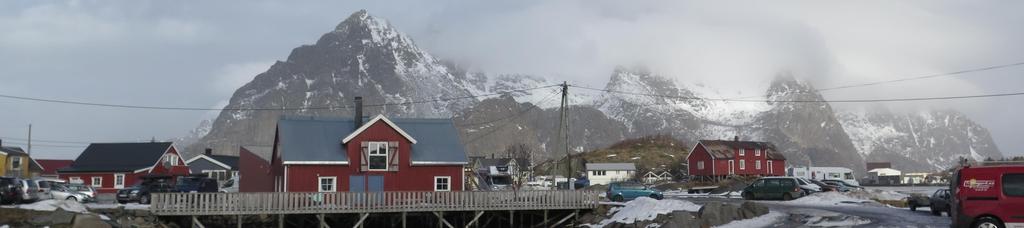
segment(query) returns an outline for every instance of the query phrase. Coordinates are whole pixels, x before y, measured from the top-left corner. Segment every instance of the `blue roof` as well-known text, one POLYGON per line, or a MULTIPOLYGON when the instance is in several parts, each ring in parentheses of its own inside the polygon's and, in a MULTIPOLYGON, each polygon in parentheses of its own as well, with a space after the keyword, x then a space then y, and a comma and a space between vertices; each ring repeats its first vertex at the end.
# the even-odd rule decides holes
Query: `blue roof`
MULTIPOLYGON (((346 152, 346 148, 341 145, 341 141, 355 130, 354 122, 350 119, 326 119, 319 117, 283 117, 278 123, 280 149, 283 161, 349 161, 346 152)), ((460 141, 458 132, 450 119, 389 119, 418 142, 412 146, 412 161, 418 163, 467 163, 465 148, 460 141)))

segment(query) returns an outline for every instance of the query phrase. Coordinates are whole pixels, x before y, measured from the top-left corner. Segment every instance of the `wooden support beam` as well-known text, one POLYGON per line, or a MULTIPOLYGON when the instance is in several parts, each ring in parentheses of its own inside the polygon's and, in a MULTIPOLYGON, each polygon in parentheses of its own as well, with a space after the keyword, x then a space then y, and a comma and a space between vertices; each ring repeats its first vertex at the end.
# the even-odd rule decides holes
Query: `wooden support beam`
POLYGON ((474 213, 476 214, 474 217, 471 221, 466 224, 466 227, 470 227, 477 223, 484 213, 483 211, 479 211, 474 213))
POLYGON ((407 224, 407 212, 402 212, 402 228, 406 228, 407 224))
POLYGON ((319 222, 319 227, 324 228, 330 228, 330 227, 325 221, 325 214, 319 214, 317 215, 319 222))
POLYGON ((205 227, 197 218, 197 216, 192 216, 192 227, 195 228, 205 228, 205 227))
POLYGON ((237 215, 237 228, 242 228, 242 215, 237 215))
POLYGON ((449 228, 454 228, 454 226, 447 221, 443 216, 443 212, 434 212, 434 214, 438 217, 439 221, 440 224, 444 224, 443 225, 448 227, 449 228))
POLYGON ((552 227, 557 227, 563 223, 564 222, 575 216, 574 214, 570 214, 568 215, 551 226, 552 227))
POLYGON ((514 224, 514 211, 510 210, 509 211, 509 223, 510 227, 515 227, 514 224))
POLYGON ((369 213, 362 213, 360 214, 360 218, 358 221, 353 227, 354 228, 362 227, 365 220, 368 217, 369 213))
POLYGON ((547 226, 548 220, 548 210, 544 210, 543 213, 543 220, 541 225, 545 227, 547 226))
POLYGON ((279 214, 278 217, 278 227, 280 228, 284 228, 284 221, 285 215, 283 214, 279 214))

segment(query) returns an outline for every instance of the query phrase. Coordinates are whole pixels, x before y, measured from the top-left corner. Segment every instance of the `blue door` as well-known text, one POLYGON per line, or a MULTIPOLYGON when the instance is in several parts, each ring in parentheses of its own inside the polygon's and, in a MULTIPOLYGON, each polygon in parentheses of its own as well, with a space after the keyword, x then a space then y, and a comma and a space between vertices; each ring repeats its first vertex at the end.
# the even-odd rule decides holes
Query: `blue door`
POLYGON ((368 176, 368 186, 367 191, 372 192, 383 192, 384 188, 384 177, 382 176, 368 176))
POLYGON ((349 177, 349 191, 352 192, 365 192, 365 176, 353 175, 349 177))

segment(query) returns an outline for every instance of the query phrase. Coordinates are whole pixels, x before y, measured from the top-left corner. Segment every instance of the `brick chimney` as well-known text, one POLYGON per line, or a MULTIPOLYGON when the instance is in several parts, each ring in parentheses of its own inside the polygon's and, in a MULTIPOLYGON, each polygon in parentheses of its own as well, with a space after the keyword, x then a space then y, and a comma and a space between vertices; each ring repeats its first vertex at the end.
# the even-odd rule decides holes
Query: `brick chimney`
POLYGON ((361 96, 358 96, 354 98, 354 124, 355 122, 354 127, 356 129, 361 128, 363 124, 362 120, 363 114, 363 100, 361 96))
POLYGON ((739 140, 739 136, 734 136, 734 141, 738 142, 739 140))
POLYGON ((206 148, 204 154, 208 156, 212 155, 212 149, 210 148, 206 148))

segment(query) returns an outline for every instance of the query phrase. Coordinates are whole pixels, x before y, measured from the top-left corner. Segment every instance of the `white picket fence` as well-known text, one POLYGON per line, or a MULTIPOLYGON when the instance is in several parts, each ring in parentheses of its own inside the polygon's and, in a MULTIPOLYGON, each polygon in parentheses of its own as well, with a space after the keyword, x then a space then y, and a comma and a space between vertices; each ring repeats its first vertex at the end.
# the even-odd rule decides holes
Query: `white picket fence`
POLYGON ((599 192, 595 191, 483 191, 479 192, 455 191, 453 192, 266 192, 252 193, 157 193, 152 195, 150 211, 157 215, 244 215, 267 214, 310 214, 355 213, 422 212, 445 211, 534 210, 589 209, 597 208, 599 201, 599 192))

